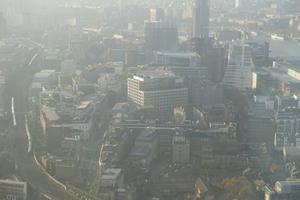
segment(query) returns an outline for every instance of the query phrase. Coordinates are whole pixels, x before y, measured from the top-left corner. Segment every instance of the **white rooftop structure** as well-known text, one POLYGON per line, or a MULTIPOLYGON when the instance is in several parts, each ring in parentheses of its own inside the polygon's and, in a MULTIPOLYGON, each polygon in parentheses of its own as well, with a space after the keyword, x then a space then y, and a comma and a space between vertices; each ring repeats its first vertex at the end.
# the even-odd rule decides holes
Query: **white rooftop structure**
POLYGON ((92 101, 82 101, 79 106, 76 106, 78 107, 76 108, 81 110, 82 108, 82 110, 85 109, 90 105, 92 101))
POLYGON ((171 71, 162 69, 158 69, 154 70, 152 69, 148 69, 150 70, 140 70, 137 74, 133 76, 134 79, 138 79, 140 81, 144 81, 146 79, 155 79, 164 78, 175 77, 175 74, 171 71))
POLYGON ((163 52, 159 51, 155 54, 160 55, 168 56, 173 57, 186 58, 197 57, 201 57, 197 54, 192 52, 163 52))
POLYGON ((39 72, 37 72, 34 76, 34 78, 37 79, 47 78, 53 75, 54 73, 55 75, 55 70, 43 70, 39 72))

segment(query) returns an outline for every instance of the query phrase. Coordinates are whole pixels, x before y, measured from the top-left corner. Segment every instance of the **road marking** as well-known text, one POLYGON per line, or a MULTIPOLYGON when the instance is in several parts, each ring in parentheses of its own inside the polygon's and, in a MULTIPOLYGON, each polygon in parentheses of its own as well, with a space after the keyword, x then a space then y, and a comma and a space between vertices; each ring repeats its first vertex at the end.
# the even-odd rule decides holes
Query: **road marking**
POLYGON ((28 147, 27 151, 29 154, 32 150, 32 141, 28 126, 28 119, 26 114, 25 117, 25 128, 28 141, 28 147))
POLYGON ((16 122, 15 107, 14 102, 14 97, 12 97, 11 100, 11 110, 13 117, 13 126, 15 127, 17 125, 16 122))

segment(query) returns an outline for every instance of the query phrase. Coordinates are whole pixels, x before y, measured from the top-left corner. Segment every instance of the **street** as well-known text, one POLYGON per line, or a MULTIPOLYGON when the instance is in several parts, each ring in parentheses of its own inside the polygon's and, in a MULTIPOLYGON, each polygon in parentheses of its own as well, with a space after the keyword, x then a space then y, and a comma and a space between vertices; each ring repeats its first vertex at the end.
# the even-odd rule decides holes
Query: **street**
POLYGON ((31 186, 40 193, 49 197, 56 200, 75 200, 79 199, 70 194, 63 188, 48 177, 48 176, 36 163, 34 158, 33 153, 28 153, 28 137, 26 131, 25 121, 25 116, 28 110, 27 100, 28 96, 28 88, 30 84, 30 69, 15 69, 10 76, 6 77, 7 79, 7 99, 15 99, 10 103, 14 103, 14 106, 7 104, 7 110, 13 111, 11 109, 13 106, 15 115, 14 120, 11 120, 11 125, 9 125, 9 134, 10 140, 12 144, 9 144, 9 151, 14 157, 18 167, 18 175, 31 186))

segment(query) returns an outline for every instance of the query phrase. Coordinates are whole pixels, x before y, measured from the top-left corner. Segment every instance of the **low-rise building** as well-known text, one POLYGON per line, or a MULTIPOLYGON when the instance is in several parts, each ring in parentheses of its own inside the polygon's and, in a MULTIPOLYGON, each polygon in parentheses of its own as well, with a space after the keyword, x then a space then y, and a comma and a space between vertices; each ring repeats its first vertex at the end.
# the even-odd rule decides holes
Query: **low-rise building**
POLYGON ((186 53, 178 52, 180 53, 161 52, 157 52, 155 55, 155 64, 159 66, 163 66, 174 72, 177 75, 182 76, 208 78, 208 67, 202 64, 201 62, 201 58, 198 54, 194 53, 186 53))
POLYGON ((75 136, 73 137, 65 137, 61 143, 62 150, 63 149, 67 151, 71 151, 78 152, 80 151, 80 136, 75 136))
POLYGON ((285 162, 294 162, 298 164, 300 163, 300 139, 298 135, 294 136, 290 136, 286 135, 283 138, 283 148, 282 150, 285 162))
POLYGON ((265 190, 265 200, 294 200, 299 199, 300 193, 300 182, 298 181, 277 181, 275 184, 274 188, 267 186, 265 190))
POLYGON ((40 83, 44 86, 54 85, 56 83, 57 79, 56 73, 55 70, 43 70, 41 71, 36 73, 33 78, 33 83, 40 83))
POLYGON ((122 188, 124 183, 124 176, 122 170, 118 168, 109 168, 105 170, 104 170, 101 175, 100 180, 101 178, 101 187, 120 188, 122 188))
POLYGON ((7 200, 11 199, 16 200, 27 200, 27 184, 24 182, 15 181, 9 180, 0 180, 0 199, 7 200))
POLYGON ((300 128, 300 111, 299 109, 291 108, 290 109, 286 109, 277 113, 275 117, 276 123, 276 132, 279 133, 283 133, 288 135, 292 135, 299 132, 300 128))
POLYGON ((188 139, 183 135, 178 135, 178 134, 173 137, 172 148, 172 161, 176 163, 189 163, 190 159, 190 143, 188 139))
POLYGON ((274 107, 274 102, 269 103, 267 101, 261 102, 255 101, 257 102, 251 102, 249 106, 248 113, 248 129, 247 133, 244 137, 251 143, 265 143, 271 145, 269 146, 273 146, 273 143, 276 130, 276 123, 274 119, 274 107), (273 104, 273 107, 273 108, 269 109, 268 108, 272 107, 270 104, 273 104))
POLYGON ((157 156, 157 136, 155 131, 151 129, 145 129, 136 139, 133 147, 130 153, 128 158, 132 163, 138 167, 143 168, 148 168, 152 162, 157 156))

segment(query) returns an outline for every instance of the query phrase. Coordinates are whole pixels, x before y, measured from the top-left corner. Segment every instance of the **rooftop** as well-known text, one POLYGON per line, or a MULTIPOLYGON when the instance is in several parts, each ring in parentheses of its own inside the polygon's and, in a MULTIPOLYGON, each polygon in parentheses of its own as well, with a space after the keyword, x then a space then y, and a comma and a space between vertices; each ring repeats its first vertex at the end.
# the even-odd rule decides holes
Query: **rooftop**
POLYGON ((166 78, 175 77, 175 74, 172 72, 168 70, 161 69, 151 70, 153 69, 149 69, 141 71, 141 69, 137 74, 133 76, 133 78, 138 80, 143 81, 146 79, 153 79, 166 78))
POLYGON ((42 110, 45 115, 47 120, 52 121, 58 121, 59 119, 59 117, 56 111, 55 110, 55 109, 45 106, 43 106, 42 110))
POLYGON ((197 57, 201 57, 197 54, 192 52, 157 52, 157 55, 160 55, 172 57, 186 58, 197 57))
POLYGON ((119 168, 109 168, 105 170, 102 175, 101 179, 107 179, 105 180, 110 179, 117 179, 121 173, 122 170, 119 168))
POLYGON ((82 101, 78 107, 77 105, 77 109, 85 109, 90 105, 92 101, 82 101))
POLYGON ((42 79, 43 78, 47 78, 51 76, 55 73, 55 70, 43 70, 39 72, 37 72, 34 76, 34 78, 42 79))
POLYGON ((0 180, 0 187, 4 187, 6 186, 11 187, 15 187, 22 188, 26 187, 26 182, 15 181, 11 180, 0 180))
POLYGON ((134 146, 129 154, 129 156, 140 157, 144 158, 145 157, 150 153, 150 151, 149 147, 143 146, 134 146))
POLYGON ((154 140, 155 139, 155 135, 156 135, 154 130, 149 129, 145 129, 141 134, 141 135, 137 137, 136 141, 141 142, 150 142, 154 140))

